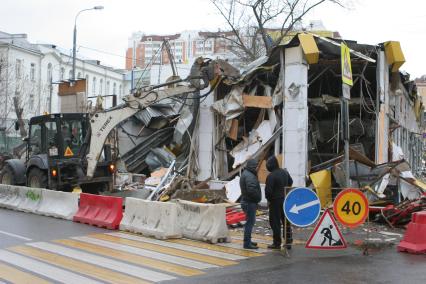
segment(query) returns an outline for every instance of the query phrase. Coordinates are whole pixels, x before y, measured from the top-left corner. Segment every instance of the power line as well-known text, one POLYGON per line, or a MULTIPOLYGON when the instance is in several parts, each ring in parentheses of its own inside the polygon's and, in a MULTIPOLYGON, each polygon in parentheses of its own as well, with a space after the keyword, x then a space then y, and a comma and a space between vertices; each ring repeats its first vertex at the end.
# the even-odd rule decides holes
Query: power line
POLYGON ((113 56, 119 57, 127 59, 132 59, 132 57, 128 57, 121 55, 116 54, 109 52, 97 49, 84 46, 79 45, 81 46, 78 47, 94 51, 101 53, 107 54, 113 56))

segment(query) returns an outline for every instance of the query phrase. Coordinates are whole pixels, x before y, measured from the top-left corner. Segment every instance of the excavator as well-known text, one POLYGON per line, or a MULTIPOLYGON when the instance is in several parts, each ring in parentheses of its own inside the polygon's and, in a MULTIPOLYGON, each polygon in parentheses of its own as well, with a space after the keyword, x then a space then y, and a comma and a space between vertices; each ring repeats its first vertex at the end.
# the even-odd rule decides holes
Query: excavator
POLYGON ((70 191, 76 187, 80 187, 84 192, 95 193, 112 190, 112 176, 115 170, 115 165, 111 158, 111 148, 106 142, 112 130, 122 122, 144 109, 165 99, 173 97, 180 97, 190 94, 200 98, 199 92, 210 85, 210 90, 202 96, 208 96, 221 81, 239 75, 239 72, 224 60, 213 60, 200 57, 196 59, 187 78, 181 79, 176 76, 164 83, 135 90, 123 98, 124 104, 105 110, 99 110, 92 114, 85 113, 69 114, 49 114, 31 118, 29 122, 30 135, 24 139, 26 143, 26 156, 24 160, 14 159, 5 160, 0 176, 0 182, 4 184, 21 185, 26 185, 30 187, 47 188, 54 190, 70 191))

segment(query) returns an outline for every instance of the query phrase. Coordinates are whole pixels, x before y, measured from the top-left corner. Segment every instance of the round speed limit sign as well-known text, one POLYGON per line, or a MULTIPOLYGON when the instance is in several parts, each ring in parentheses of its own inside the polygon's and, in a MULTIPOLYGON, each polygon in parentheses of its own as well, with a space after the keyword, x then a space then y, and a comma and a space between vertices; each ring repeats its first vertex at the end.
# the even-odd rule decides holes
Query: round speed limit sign
POLYGON ((356 189, 345 189, 338 194, 334 202, 333 207, 334 213, 337 219, 344 225, 348 227, 356 227, 362 224, 365 220, 368 214, 368 202, 366 198, 362 192, 356 189))

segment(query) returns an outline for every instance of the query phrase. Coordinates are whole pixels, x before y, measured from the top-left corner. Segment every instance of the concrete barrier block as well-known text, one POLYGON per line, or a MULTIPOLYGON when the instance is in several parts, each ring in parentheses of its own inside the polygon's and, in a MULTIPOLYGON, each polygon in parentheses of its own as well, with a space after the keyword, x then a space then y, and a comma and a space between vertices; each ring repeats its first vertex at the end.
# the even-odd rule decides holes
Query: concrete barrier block
POLYGON ((68 220, 72 220, 74 216, 78 210, 78 204, 79 194, 75 193, 56 191, 44 189, 41 192, 41 202, 39 206, 36 211, 37 214, 56 217, 68 220))
POLYGON ((222 204, 205 204, 179 200, 176 202, 178 213, 178 223, 181 228, 183 236, 190 239, 206 241, 213 243, 217 243, 220 239, 229 240, 230 238, 228 228, 226 224, 226 207, 222 204))
POLYGON ((20 188, 19 186, 19 204, 18 204, 16 209, 20 211, 35 213, 36 213, 37 210, 41 203, 42 195, 42 189, 25 187, 21 186, 20 188))
POLYGON ((0 184, 0 207, 2 207, 10 209, 16 209, 20 201, 19 196, 20 198, 19 192, 19 188, 18 186, 6 185, 0 184))
POLYGON ((175 238, 179 238, 182 236, 180 228, 178 225, 176 220, 177 216, 177 208, 175 203, 167 202, 148 201, 134 198, 126 198, 126 204, 124 216, 121 224, 120 225, 120 229, 138 233, 148 236, 152 236, 159 239, 175 238))

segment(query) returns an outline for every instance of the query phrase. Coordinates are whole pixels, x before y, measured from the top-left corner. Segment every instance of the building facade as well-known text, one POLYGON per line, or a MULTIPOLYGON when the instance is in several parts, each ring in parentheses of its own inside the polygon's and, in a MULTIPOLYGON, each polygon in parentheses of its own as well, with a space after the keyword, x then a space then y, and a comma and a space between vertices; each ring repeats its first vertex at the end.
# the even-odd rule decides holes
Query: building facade
MULTIPOLYGON (((12 125, 16 119, 15 107, 23 109, 23 118, 25 119, 45 113, 52 113, 59 112, 60 99, 57 94, 59 82, 71 79, 72 75, 72 59, 71 52, 64 51, 54 45, 38 44, 33 44, 28 41, 26 34, 11 34, 0 31, 0 127, 6 128, 8 133, 14 133, 12 125)), ((120 97, 124 94, 124 75, 122 71, 117 71, 110 67, 104 66, 98 61, 76 58, 76 78, 86 78, 87 84, 86 97, 116 95, 120 97)), ((106 96, 105 107, 111 107, 112 98, 106 96)))

